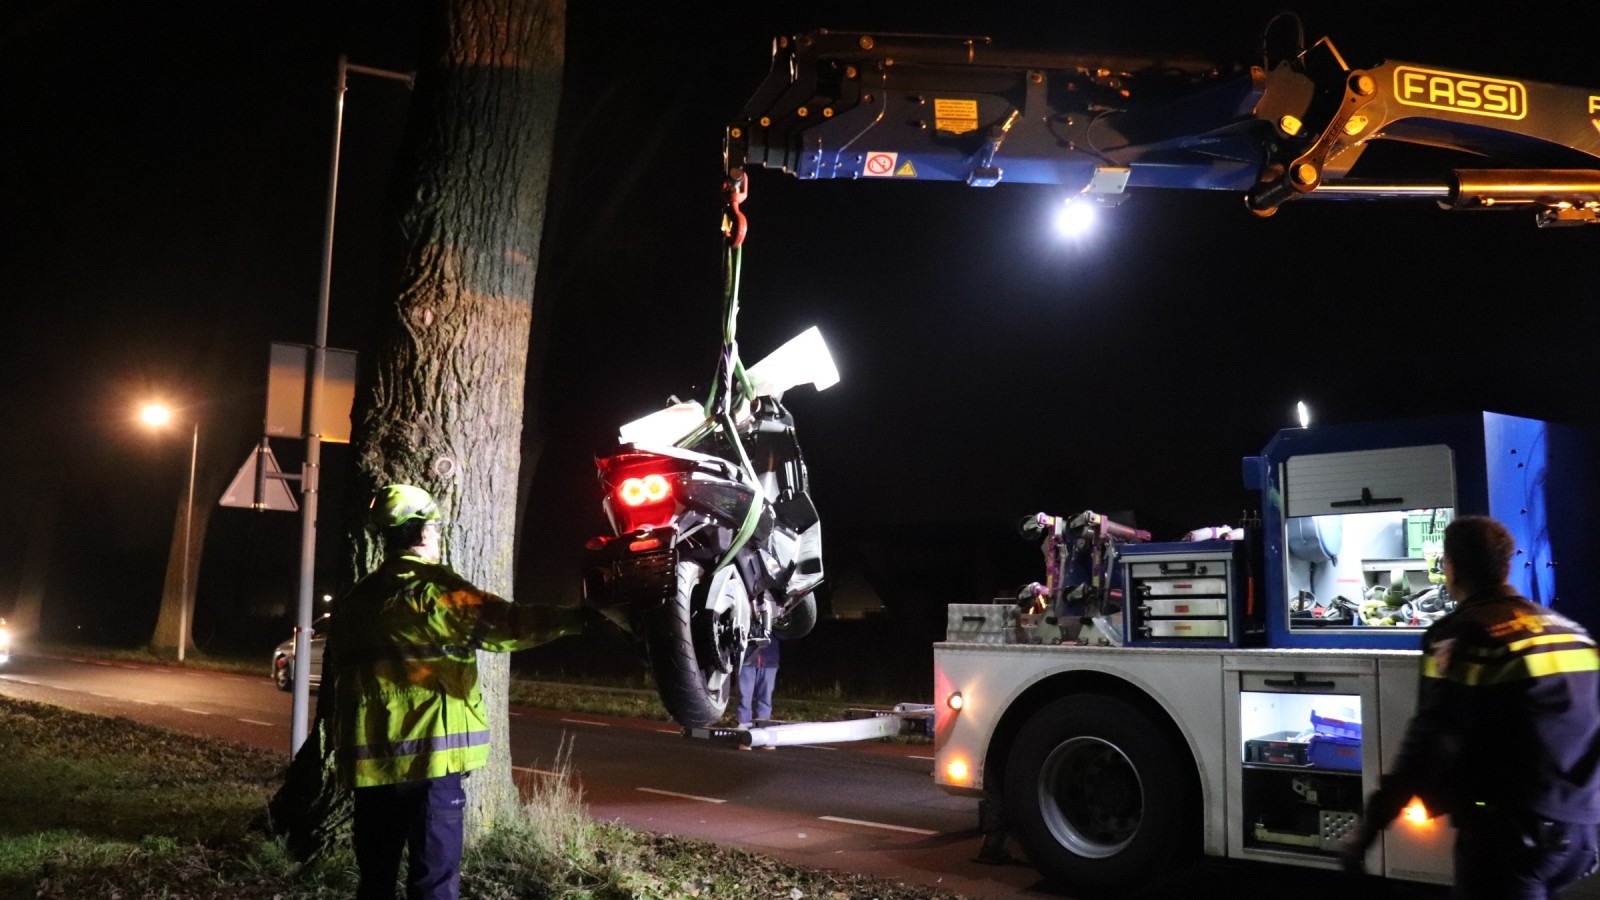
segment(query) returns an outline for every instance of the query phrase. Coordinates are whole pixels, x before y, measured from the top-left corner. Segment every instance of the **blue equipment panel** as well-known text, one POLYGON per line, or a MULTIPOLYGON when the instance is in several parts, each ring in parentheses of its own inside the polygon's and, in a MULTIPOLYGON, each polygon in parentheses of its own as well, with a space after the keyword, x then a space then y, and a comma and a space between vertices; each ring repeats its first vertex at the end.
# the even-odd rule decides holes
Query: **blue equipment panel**
POLYGON ((1509 580, 1524 595, 1595 628, 1594 604, 1582 605, 1558 593, 1557 560, 1569 564, 1560 572, 1562 585, 1571 592, 1584 586, 1575 569, 1587 567, 1585 518, 1592 463, 1577 433, 1540 421, 1488 412, 1401 422, 1285 429, 1244 466, 1246 487, 1261 491, 1264 599, 1268 646, 1416 649, 1426 625, 1444 611, 1436 563, 1440 523, 1455 515, 1482 514, 1495 517, 1510 529, 1519 546, 1509 580), (1326 540, 1335 523, 1343 539, 1326 540), (1310 527, 1319 518, 1330 528, 1310 527), (1425 598, 1413 605, 1400 599, 1425 598))

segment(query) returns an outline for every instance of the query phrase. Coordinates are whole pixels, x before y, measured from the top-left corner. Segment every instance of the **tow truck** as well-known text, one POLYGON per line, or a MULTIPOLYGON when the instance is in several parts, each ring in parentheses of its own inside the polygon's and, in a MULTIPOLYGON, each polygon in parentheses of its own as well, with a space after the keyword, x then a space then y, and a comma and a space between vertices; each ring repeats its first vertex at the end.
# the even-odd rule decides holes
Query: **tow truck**
MULTIPOLYGON (((1194 854, 1334 869, 1337 846, 1394 754, 1416 699, 1420 633, 1449 607, 1436 567, 1441 527, 1456 514, 1491 514, 1511 526, 1521 547, 1512 582, 1527 596, 1596 628, 1600 611, 1580 603, 1585 527, 1578 500, 1590 462, 1580 435, 1548 422, 1485 412, 1407 422, 1286 428, 1242 466, 1245 485, 1260 492, 1260 511, 1242 524, 1167 542, 1093 512, 1032 516, 1025 529, 1041 542, 1047 577, 1016 601, 951 605, 946 640, 934 646, 934 709, 899 709, 890 723, 803 724, 745 733, 737 740, 782 743, 875 737, 932 716, 938 786, 979 800, 986 853, 1002 854, 1009 834, 1044 874, 1079 893, 1127 893, 1175 871, 1194 854)), ((1306 200, 1432 200, 1448 210, 1522 210, 1542 229, 1600 222, 1600 91, 1402 61, 1352 67, 1328 38, 1255 65, 1038 52, 1002 47, 987 38, 819 31, 776 39, 771 72, 726 132, 727 236, 736 255, 747 231, 740 205, 756 168, 803 178, 962 182, 978 190, 1016 183, 1056 186, 1074 203, 1111 207, 1144 189, 1235 191, 1257 217, 1306 200), (1398 178, 1364 175, 1363 152, 1386 141, 1440 150, 1398 178)), ((1414 805, 1369 853, 1367 870, 1401 881, 1450 882, 1450 830, 1414 805)))

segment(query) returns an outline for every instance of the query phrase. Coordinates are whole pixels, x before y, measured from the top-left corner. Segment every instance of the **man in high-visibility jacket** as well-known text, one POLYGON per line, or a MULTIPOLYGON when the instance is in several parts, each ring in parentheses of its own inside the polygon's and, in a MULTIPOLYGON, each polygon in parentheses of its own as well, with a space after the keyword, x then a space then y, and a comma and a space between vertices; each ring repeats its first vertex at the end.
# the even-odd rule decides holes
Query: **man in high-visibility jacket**
POLYGON ((506 652, 523 649, 581 629, 578 608, 521 606, 477 588, 441 563, 440 512, 432 496, 416 486, 397 484, 381 487, 372 504, 372 517, 385 542, 387 559, 336 604, 327 626, 326 665, 334 689, 338 770, 346 785, 355 789, 354 844, 360 873, 359 900, 392 900, 402 849, 408 849, 407 900, 457 899, 465 801, 462 778, 489 758, 489 727, 479 688, 476 651, 506 652))
POLYGON ((1502 523, 1483 516, 1456 518, 1445 531, 1442 562, 1447 588, 1458 607, 1429 628, 1423 639, 1423 667, 1417 708, 1392 767, 1369 800, 1363 820, 1343 848, 1346 869, 1360 871, 1365 852, 1385 826, 1416 796, 1433 815, 1449 814, 1456 831, 1453 896, 1467 898, 1544 898, 1597 868, 1596 823, 1600 823, 1600 653, 1581 626, 1518 595, 1507 582, 1515 541, 1502 523))

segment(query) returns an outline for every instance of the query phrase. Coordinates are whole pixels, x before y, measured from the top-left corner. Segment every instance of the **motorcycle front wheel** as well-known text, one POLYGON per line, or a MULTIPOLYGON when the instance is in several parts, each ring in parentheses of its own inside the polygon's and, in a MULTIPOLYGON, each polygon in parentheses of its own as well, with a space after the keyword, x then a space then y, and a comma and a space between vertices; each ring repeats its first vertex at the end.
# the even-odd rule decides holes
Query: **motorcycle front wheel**
POLYGON ((653 613, 644 632, 651 668, 662 702, 674 720, 685 727, 709 726, 722 717, 729 701, 748 626, 749 601, 741 581, 730 569, 709 579, 700 564, 687 560, 677 563, 674 599, 653 613))

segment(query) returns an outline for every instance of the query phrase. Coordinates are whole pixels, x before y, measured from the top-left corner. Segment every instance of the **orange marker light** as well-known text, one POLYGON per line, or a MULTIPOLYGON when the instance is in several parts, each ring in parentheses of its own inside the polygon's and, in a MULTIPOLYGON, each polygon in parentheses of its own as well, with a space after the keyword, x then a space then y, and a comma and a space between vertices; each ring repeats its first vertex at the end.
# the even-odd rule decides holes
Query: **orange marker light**
POLYGON ((1405 820, 1414 824, 1425 824, 1431 822, 1432 818, 1429 814, 1425 806, 1420 799, 1414 797, 1411 801, 1402 811, 1402 815, 1405 820))
POLYGON ((969 770, 967 765, 963 760, 957 759, 950 762, 946 768, 946 773, 949 780, 953 782, 967 782, 969 775, 969 770))

